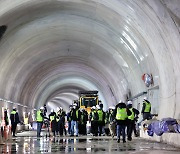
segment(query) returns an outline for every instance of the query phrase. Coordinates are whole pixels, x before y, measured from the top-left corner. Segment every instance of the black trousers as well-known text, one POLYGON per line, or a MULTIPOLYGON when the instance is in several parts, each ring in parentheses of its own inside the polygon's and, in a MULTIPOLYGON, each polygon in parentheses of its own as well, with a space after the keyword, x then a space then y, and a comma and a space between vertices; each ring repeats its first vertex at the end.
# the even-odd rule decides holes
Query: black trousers
POLYGON ((11 127, 11 131, 13 135, 14 137, 15 135, 17 125, 17 123, 12 123, 11 127))
POLYGON ((127 129, 127 134, 128 140, 132 140, 132 133, 134 129, 135 124, 134 120, 128 120, 127 129))
POLYGON ((98 122, 96 121, 91 121, 91 133, 96 136, 98 135, 98 122))

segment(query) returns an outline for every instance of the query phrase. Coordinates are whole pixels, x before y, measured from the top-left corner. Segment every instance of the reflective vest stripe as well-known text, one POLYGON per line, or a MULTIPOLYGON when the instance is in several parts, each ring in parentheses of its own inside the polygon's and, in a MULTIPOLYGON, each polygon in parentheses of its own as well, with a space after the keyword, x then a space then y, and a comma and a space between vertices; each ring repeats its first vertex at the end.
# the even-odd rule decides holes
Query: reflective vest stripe
POLYGON ((128 117, 127 114, 126 108, 121 108, 123 109, 117 108, 116 119, 119 120, 124 120, 128 117))
POLYGON ((150 112, 151 104, 146 102, 145 100, 145 108, 144 112, 150 112))
POLYGON ((131 111, 131 115, 127 117, 129 118, 127 119, 134 120, 135 115, 133 109, 133 108, 128 109, 131 111))
POLYGON ((79 110, 76 110, 76 117, 78 120, 79 114, 79 110))

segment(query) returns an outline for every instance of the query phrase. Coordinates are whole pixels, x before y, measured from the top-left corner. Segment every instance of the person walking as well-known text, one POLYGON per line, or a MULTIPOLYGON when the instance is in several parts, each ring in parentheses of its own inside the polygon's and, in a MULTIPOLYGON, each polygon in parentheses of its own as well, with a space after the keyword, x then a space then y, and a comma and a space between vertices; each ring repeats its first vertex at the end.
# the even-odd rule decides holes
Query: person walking
POLYGON ((15 137, 16 127, 17 129, 17 124, 20 123, 19 116, 17 111, 15 107, 14 107, 11 113, 10 113, 11 127, 11 131, 14 137, 15 137))
POLYGON ((44 107, 41 107, 37 112, 36 118, 37 124, 37 137, 41 137, 40 134, 41 134, 41 130, 43 125, 44 117, 44 113, 43 115, 44 111, 43 113, 44 107))
POLYGON ((131 115, 129 116, 128 117, 127 123, 128 121, 127 126, 127 134, 128 138, 127 138, 130 142, 132 139, 132 133, 135 128, 135 116, 136 118, 139 114, 139 111, 136 109, 132 107, 132 101, 128 101, 127 104, 127 108, 131 111, 131 115))
POLYGON ((117 125, 117 141, 119 144, 120 140, 120 134, 122 134, 123 139, 123 143, 127 142, 126 141, 126 139, 125 128, 127 124, 127 120, 128 116, 132 115, 131 114, 131 110, 130 112, 126 107, 126 104, 121 101, 119 101, 119 102, 116 106, 114 114, 117 125))

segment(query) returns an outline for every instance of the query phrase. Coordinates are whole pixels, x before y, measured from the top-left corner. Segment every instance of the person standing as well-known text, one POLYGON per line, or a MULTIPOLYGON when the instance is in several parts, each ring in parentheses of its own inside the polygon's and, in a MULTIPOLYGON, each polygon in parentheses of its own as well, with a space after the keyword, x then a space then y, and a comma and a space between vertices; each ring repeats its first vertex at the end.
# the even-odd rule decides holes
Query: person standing
POLYGON ((37 122, 37 137, 40 137, 41 130, 43 125, 44 117, 44 113, 43 115, 44 111, 43 113, 44 107, 41 107, 37 112, 36 120, 37 122))
POLYGON ((51 123, 51 130, 53 133, 53 137, 55 137, 57 128, 56 114, 53 109, 52 111, 51 109, 51 113, 49 115, 49 120, 51 123))
POLYGON ((113 138, 115 135, 115 124, 114 119, 115 121, 114 112, 115 107, 114 106, 110 106, 112 107, 109 107, 108 116, 108 120, 110 133, 113 138))
POLYGON ((18 112, 17 113, 16 108, 13 108, 12 112, 10 113, 11 127, 11 131, 14 137, 15 137, 16 128, 18 123, 20 123, 18 112))
POLYGON ((143 121, 147 119, 147 120, 151 119, 151 104, 147 99, 147 98, 146 96, 143 100, 143 105, 141 113, 143 114, 143 121))
POLYGON ((126 141, 125 126, 126 128, 127 123, 127 119, 130 114, 131 116, 131 111, 130 111, 126 108, 126 104, 121 101, 119 101, 119 102, 116 106, 114 114, 116 120, 117 126, 117 141, 119 144, 120 140, 120 134, 122 134, 123 139, 123 143, 127 142, 126 141))
POLYGON ((98 117, 99 117, 98 120, 98 127, 99 135, 100 137, 103 131, 103 128, 105 124, 105 113, 102 109, 102 107, 101 109, 99 105, 95 106, 97 107, 98 117))
POLYGON ((88 119, 88 114, 86 110, 84 109, 82 109, 80 120, 79 127, 79 134, 86 135, 87 135, 86 126, 88 119))
POLYGON ((128 117, 127 123, 128 121, 127 126, 127 132, 128 140, 131 141, 132 139, 132 132, 135 128, 135 116, 136 118, 139 114, 139 111, 136 109, 132 107, 132 101, 128 101, 127 106, 127 108, 131 111, 131 115, 129 116, 128 117))
POLYGON ((75 128, 75 134, 77 138, 79 132, 78 125, 78 124, 80 120, 80 112, 78 107, 77 104, 73 104, 73 108, 70 113, 71 123, 71 136, 74 136, 74 126, 75 128))
POLYGON ((69 108, 69 112, 67 114, 68 128, 68 134, 71 135, 71 118, 70 114, 72 109, 73 109, 72 105, 70 105, 69 108))
POLYGON ((93 135, 94 136, 98 136, 98 120, 99 118, 98 113, 95 106, 94 105, 91 109, 91 110, 90 114, 89 119, 91 122, 91 132, 93 135))

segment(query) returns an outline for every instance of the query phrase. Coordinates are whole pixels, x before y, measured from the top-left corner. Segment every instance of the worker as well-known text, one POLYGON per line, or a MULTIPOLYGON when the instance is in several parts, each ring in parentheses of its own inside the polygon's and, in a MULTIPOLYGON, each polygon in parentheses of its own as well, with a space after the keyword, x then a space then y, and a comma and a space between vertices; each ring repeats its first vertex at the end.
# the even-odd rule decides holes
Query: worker
POLYGON ((129 116, 128 117, 127 123, 128 121, 127 126, 127 134, 128 138, 127 138, 130 142, 132 139, 132 132, 135 128, 135 116, 136 118, 139 114, 139 111, 136 109, 132 107, 132 101, 128 101, 127 104, 127 108, 131 111, 131 115, 129 116))
POLYGON ((110 133, 112 137, 112 139, 115 135, 115 127, 116 125, 114 121, 115 119, 114 113, 115 107, 114 106, 110 106, 107 115, 108 113, 108 125, 110 132, 110 133))
POLYGON ((63 135, 63 131, 66 136, 67 133, 65 127, 65 118, 66 114, 62 107, 59 107, 59 111, 57 112, 58 122, 58 131, 61 137, 63 135))
POLYGON ((5 109, 4 112, 4 116, 5 126, 8 126, 9 125, 9 121, 7 109, 5 109))
POLYGON ((74 136, 74 126, 75 128, 75 134, 77 138, 79 132, 78 125, 78 124, 80 120, 80 112, 78 107, 77 104, 73 104, 73 108, 70 113, 71 123, 71 136, 74 136))
POLYGON ((41 107, 37 112, 36 120, 37 122, 37 137, 41 137, 40 134, 41 134, 41 130, 43 125, 44 117, 44 107, 41 107))
POLYGON ((91 132, 93 136, 98 136, 98 120, 99 118, 98 113, 95 106, 94 105, 91 109, 91 110, 90 114, 89 119, 91 123, 91 132))
POLYGON ((88 119, 88 115, 87 111, 83 108, 81 112, 81 114, 79 126, 79 134, 86 135, 87 135, 86 126, 88 119))
POLYGON ((73 106, 71 104, 69 107, 69 112, 67 114, 68 128, 68 134, 71 135, 71 120, 70 113, 73 108, 73 106))
POLYGON ((57 136, 56 135, 57 125, 56 114, 52 108, 50 115, 49 113, 49 120, 51 123, 51 130, 53 134, 53 137, 57 136))
POLYGON ((14 107, 11 113, 10 113, 11 127, 11 131, 14 137, 15 137, 16 128, 18 123, 20 123, 19 116, 17 111, 15 107, 14 107))
POLYGON ((144 97, 143 101, 143 105, 141 113, 143 114, 143 121, 147 119, 147 120, 151 119, 151 104, 147 99, 147 97, 144 97))
POLYGON ((96 105, 97 110, 98 114, 98 118, 99 116, 98 121, 98 129, 99 135, 100 137, 103 131, 103 128, 105 124, 105 113, 102 109, 102 107, 101 109, 99 105, 96 105))
POLYGON ((122 134, 123 139, 123 143, 127 142, 126 141, 126 139, 125 128, 127 124, 127 120, 128 116, 132 115, 131 114, 131 110, 130 112, 126 107, 126 104, 121 101, 119 101, 119 102, 116 106, 114 113, 115 118, 117 126, 117 141, 119 144, 120 140, 120 134, 122 134))

